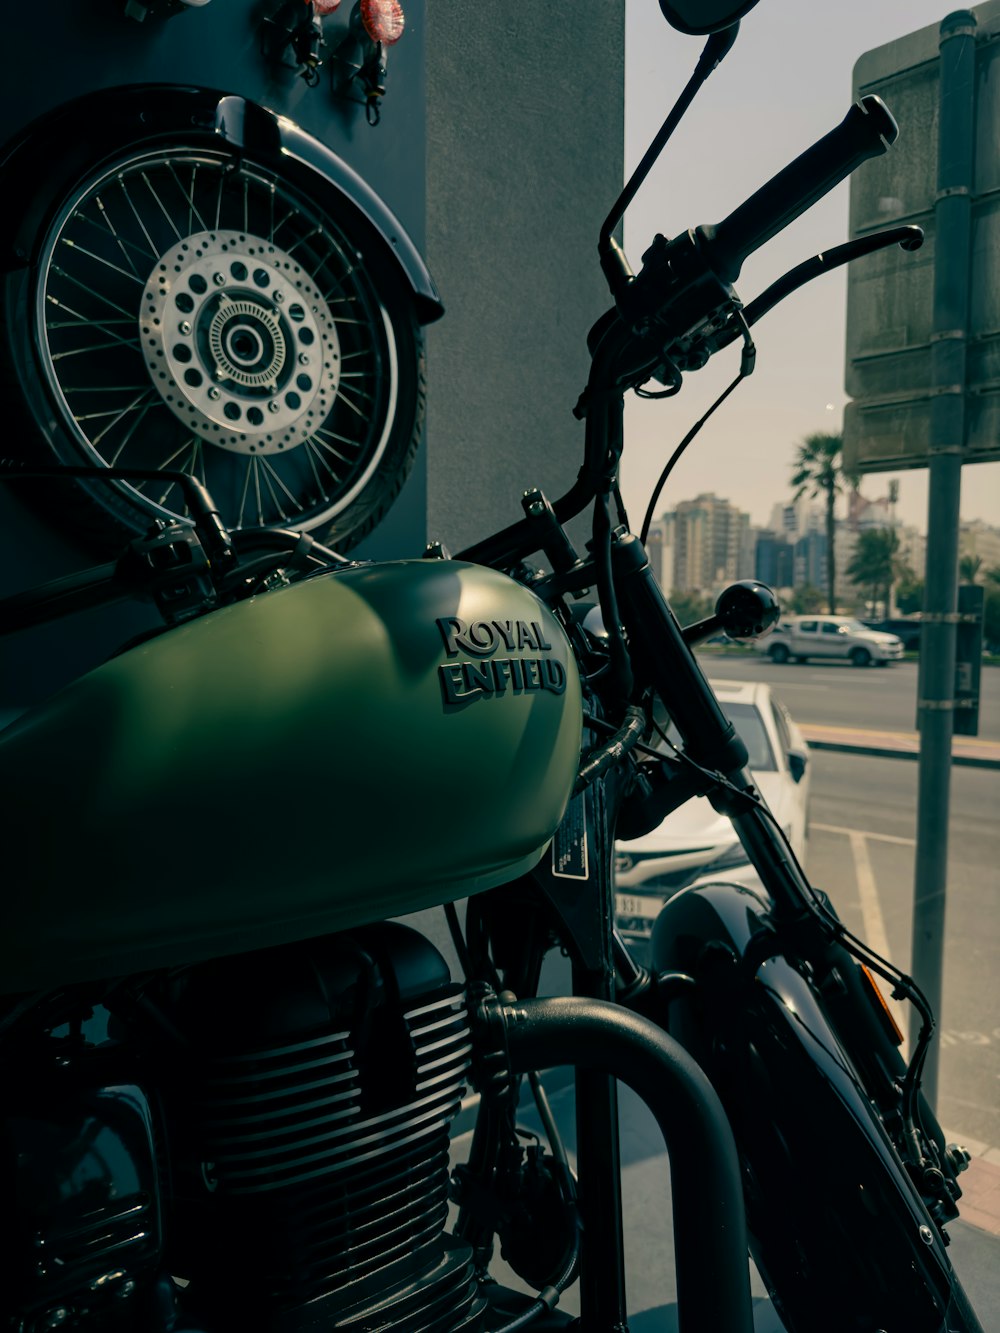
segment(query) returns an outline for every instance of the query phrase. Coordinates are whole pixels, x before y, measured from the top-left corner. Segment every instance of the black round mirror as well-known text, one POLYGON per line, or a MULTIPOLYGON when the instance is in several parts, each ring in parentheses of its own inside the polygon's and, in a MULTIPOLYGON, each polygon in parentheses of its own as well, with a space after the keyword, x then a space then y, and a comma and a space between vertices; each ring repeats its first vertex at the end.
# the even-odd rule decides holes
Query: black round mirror
POLYGON ((736 23, 753 8, 758 0, 660 0, 660 8, 668 23, 677 30, 692 35, 706 35, 722 31, 736 23))

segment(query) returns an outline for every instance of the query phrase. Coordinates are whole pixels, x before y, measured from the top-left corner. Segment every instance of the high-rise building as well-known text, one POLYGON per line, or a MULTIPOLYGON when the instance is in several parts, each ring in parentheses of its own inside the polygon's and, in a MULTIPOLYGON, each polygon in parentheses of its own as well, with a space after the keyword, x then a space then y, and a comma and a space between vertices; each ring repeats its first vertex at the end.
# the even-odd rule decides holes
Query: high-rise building
POLYGON ((709 595, 736 579, 753 576, 753 563, 749 516, 728 501, 711 493, 705 493, 692 500, 679 502, 665 527, 664 551, 669 546, 672 552, 673 576, 669 587, 709 595))
POLYGON ((799 587, 809 585, 821 589, 826 589, 828 562, 828 543, 825 535, 818 532, 810 532, 798 538, 794 546, 794 584, 799 587))
POLYGON ((784 589, 793 587, 795 582, 794 559, 794 544, 782 535, 766 531, 761 531, 756 534, 756 541, 754 567, 754 577, 774 589, 784 589))

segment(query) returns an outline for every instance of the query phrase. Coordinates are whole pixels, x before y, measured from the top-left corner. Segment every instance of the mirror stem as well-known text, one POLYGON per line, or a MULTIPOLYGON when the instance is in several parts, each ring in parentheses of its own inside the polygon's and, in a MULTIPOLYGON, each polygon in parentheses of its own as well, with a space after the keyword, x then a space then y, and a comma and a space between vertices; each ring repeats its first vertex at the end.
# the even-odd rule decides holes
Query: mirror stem
POLYGON ((615 300, 632 279, 633 274, 623 250, 612 234, 675 129, 703 84, 733 46, 739 29, 739 22, 709 37, 693 74, 613 206, 601 229, 598 244, 600 263, 615 300))

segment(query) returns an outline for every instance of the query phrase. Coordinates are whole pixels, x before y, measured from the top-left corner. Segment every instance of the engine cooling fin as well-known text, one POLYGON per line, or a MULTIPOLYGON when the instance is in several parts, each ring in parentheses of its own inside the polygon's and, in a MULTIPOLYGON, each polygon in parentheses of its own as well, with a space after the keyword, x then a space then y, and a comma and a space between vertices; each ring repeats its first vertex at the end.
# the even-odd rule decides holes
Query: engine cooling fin
POLYGON ((193 970, 174 989, 168 1019, 193 1045, 190 1061, 175 1055, 166 1106, 172 1150, 178 1245, 175 1272, 190 1281, 189 1293, 206 1312, 242 1304, 241 1327, 266 1333, 298 1333, 324 1318, 343 1330, 380 1328, 441 1333, 480 1327, 485 1306, 476 1283, 471 1251, 446 1237, 450 1128, 466 1088, 472 1045, 464 988, 451 982, 443 958, 421 935, 396 923, 369 930, 193 970))

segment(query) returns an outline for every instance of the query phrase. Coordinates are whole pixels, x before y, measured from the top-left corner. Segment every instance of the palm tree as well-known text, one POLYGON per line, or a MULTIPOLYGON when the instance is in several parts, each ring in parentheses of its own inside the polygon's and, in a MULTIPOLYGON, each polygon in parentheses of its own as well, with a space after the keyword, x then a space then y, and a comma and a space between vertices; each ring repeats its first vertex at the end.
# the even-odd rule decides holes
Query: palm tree
POLYGON ((970 584, 975 584, 982 564, 982 557, 974 554, 966 554, 960 557, 959 566, 960 578, 963 583, 970 584))
POLYGON ((806 495, 824 498, 827 545, 827 599, 829 612, 833 614, 836 609, 835 586, 835 523, 834 510, 836 497, 844 488, 845 475, 842 458, 843 440, 840 434, 815 433, 810 435, 799 445, 791 481, 794 492, 793 499, 797 500, 806 495))
POLYGON ((848 576, 855 586, 871 588, 872 614, 876 614, 876 607, 881 593, 887 613, 890 600, 891 587, 900 568, 897 552, 899 545, 898 535, 892 528, 866 530, 860 533, 853 555, 847 569, 848 576))

